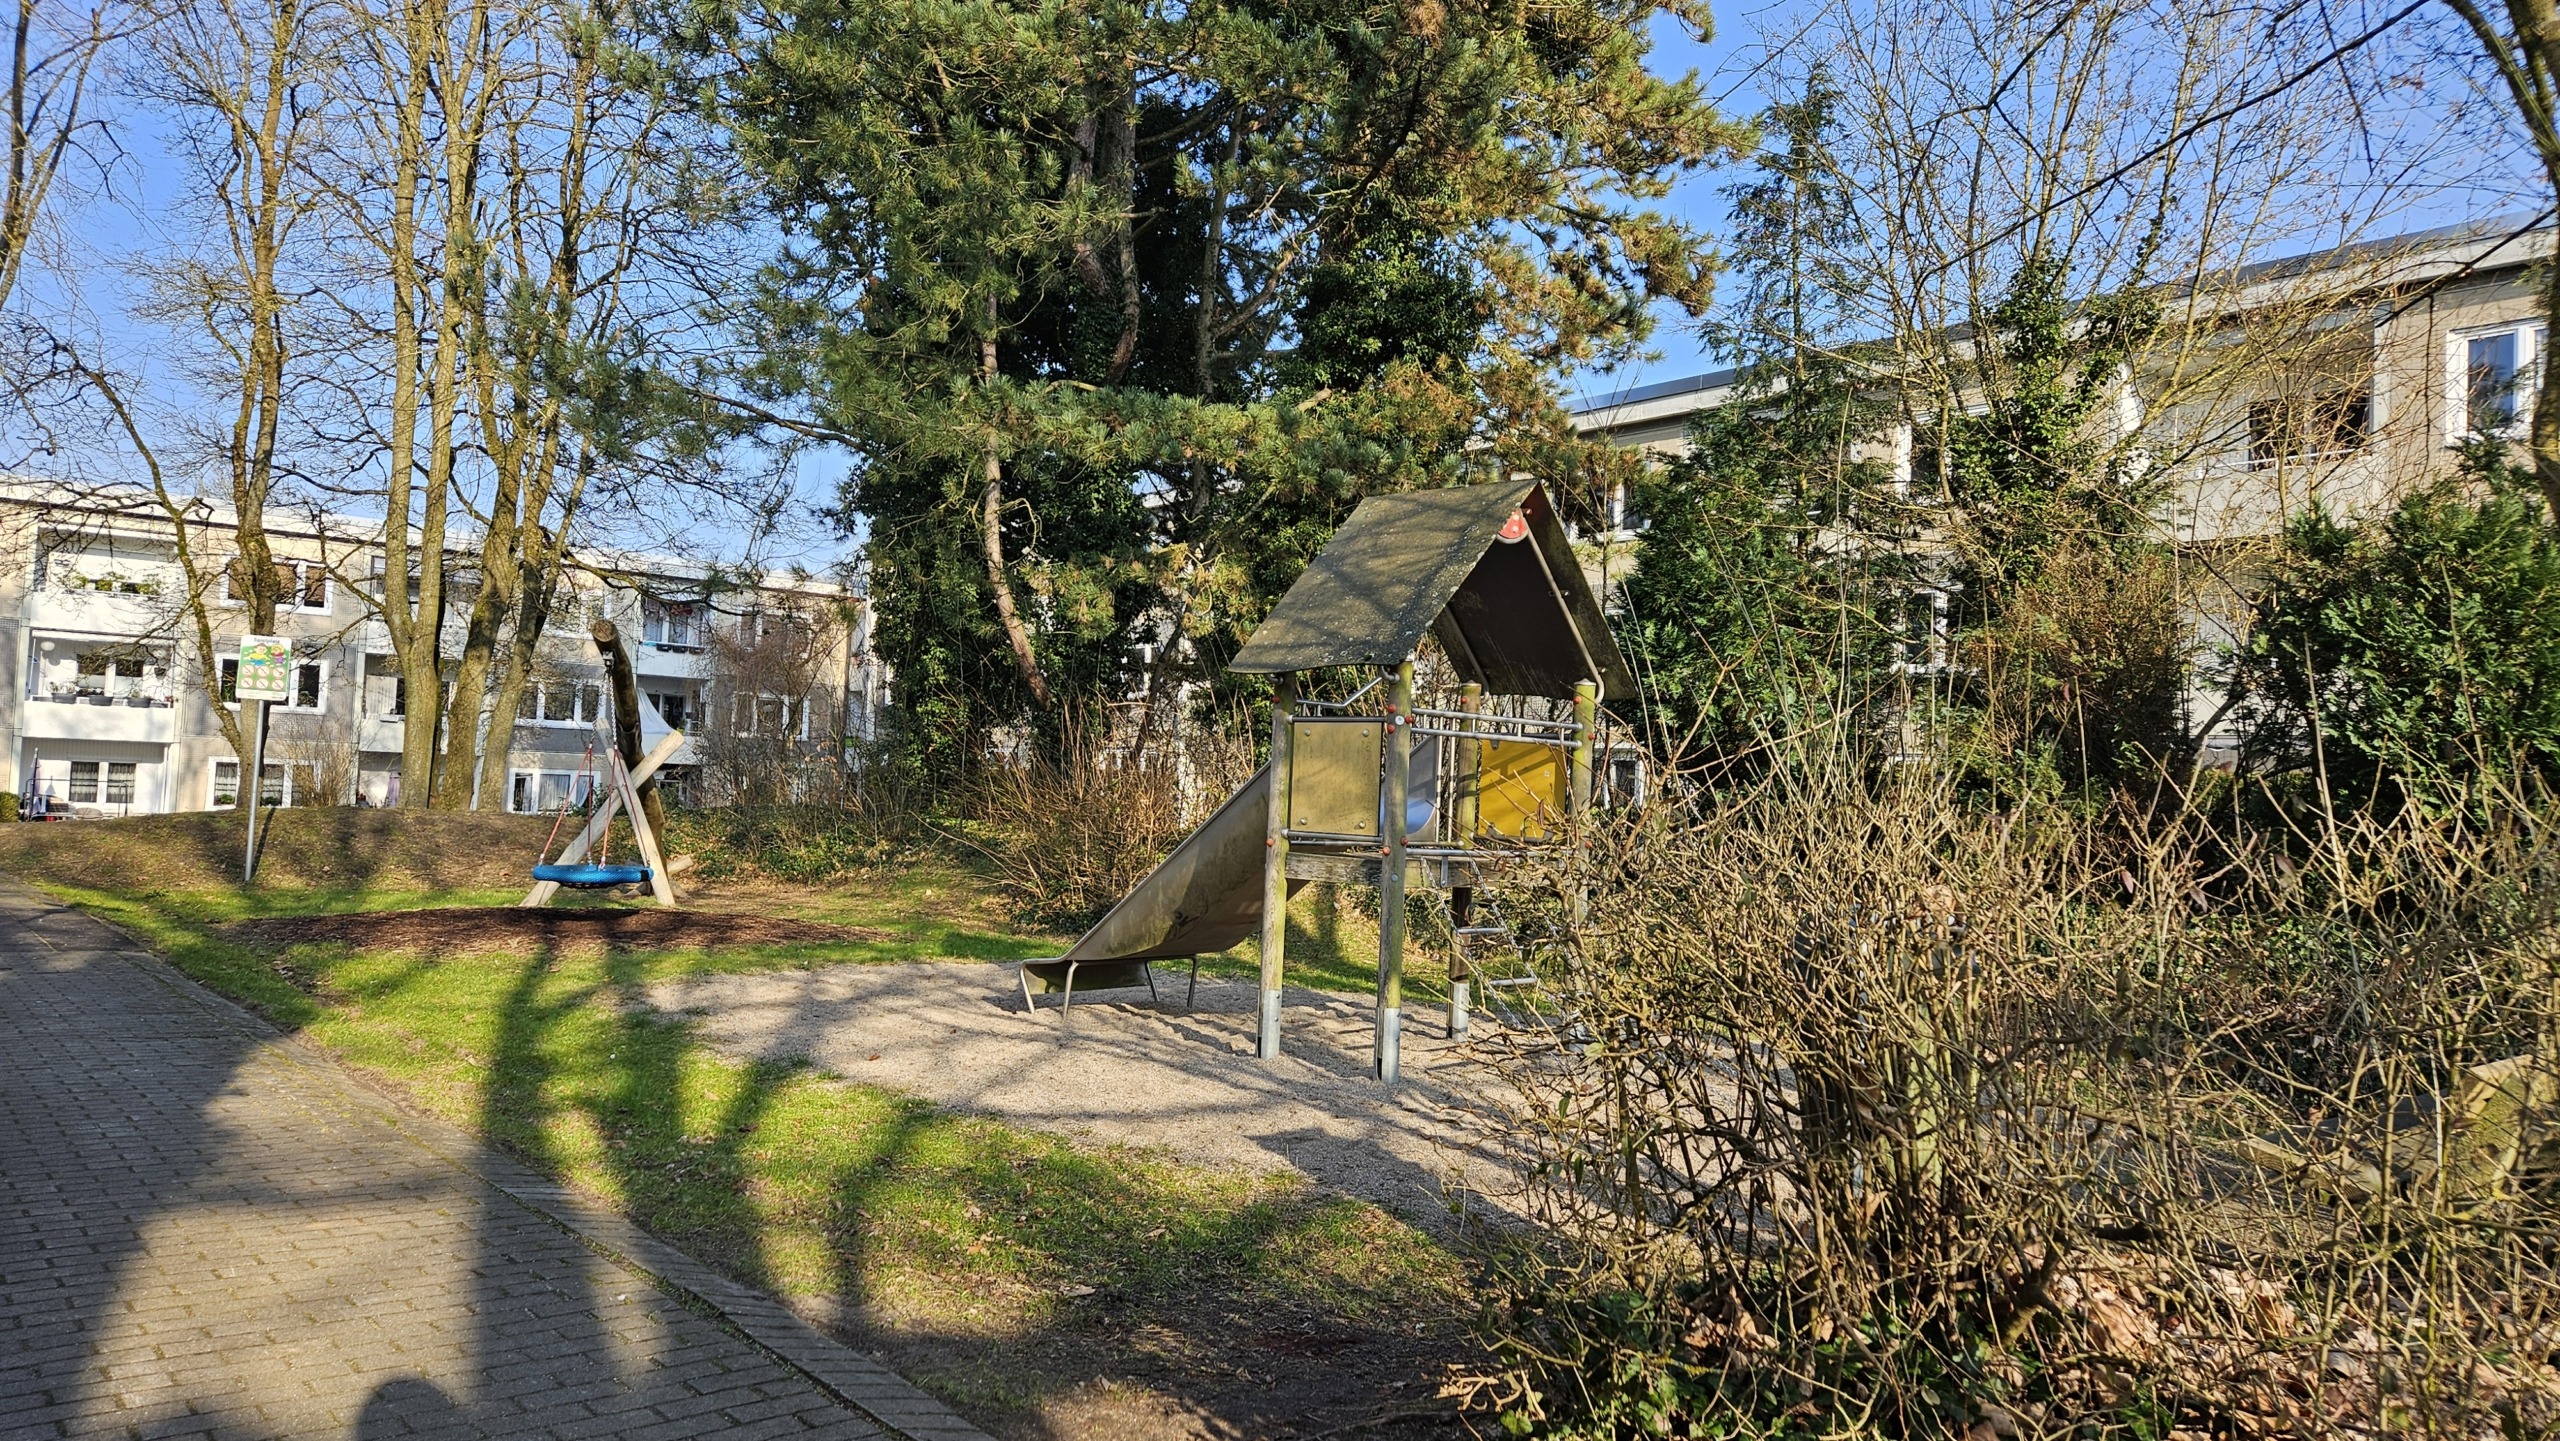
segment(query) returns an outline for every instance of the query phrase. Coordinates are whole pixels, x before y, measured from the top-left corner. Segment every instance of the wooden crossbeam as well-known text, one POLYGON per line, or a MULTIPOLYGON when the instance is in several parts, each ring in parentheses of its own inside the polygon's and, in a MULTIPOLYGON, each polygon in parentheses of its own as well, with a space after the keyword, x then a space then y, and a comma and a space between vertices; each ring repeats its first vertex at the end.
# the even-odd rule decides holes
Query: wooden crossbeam
MULTIPOLYGON (((644 860, 651 872, 653 892, 662 905, 675 905, 672 888, 659 861, 655 836, 650 833, 639 805, 625 800, 636 793, 636 786, 665 764, 686 739, 682 731, 670 731, 643 757, 639 765, 624 772, 620 765, 616 751, 616 782, 603 803, 557 857, 560 864, 579 864, 603 838, 614 815, 627 809, 641 842, 644 860)), ((560 890, 556 882, 537 881, 519 904, 520 908, 536 908, 547 904, 560 890)))

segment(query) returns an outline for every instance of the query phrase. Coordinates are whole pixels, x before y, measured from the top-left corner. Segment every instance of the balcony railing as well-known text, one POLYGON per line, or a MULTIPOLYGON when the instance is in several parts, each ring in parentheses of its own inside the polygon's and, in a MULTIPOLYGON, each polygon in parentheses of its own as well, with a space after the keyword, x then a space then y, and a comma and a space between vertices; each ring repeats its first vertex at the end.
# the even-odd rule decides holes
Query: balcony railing
POLYGON ((29 739, 167 744, 175 738, 175 706, 167 693, 130 692, 122 695, 48 691, 31 696, 23 714, 22 732, 29 739))

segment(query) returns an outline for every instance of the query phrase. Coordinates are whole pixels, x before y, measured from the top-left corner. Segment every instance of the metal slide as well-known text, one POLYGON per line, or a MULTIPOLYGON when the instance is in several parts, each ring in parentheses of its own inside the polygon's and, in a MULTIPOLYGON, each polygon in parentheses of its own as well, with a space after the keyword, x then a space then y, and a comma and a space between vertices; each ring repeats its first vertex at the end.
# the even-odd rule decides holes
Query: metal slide
MULTIPOLYGON (((1221 952, 1260 932, 1270 779, 1266 764, 1063 955, 1057 962, 1136 961, 1193 957, 1221 952)), ((1288 883, 1293 895, 1305 882, 1288 883)))

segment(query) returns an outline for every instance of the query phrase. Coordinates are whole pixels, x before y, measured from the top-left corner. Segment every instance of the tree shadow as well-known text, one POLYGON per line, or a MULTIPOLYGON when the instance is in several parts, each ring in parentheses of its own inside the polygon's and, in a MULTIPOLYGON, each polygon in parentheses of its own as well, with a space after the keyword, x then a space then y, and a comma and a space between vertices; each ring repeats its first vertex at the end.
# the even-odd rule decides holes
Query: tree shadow
POLYGON ((364 1403, 353 1426, 353 1441, 394 1441, 399 1438, 481 1435, 460 1407, 434 1382, 414 1377, 402 1377, 379 1383, 364 1403))
POLYGON ((220 1148, 213 1107, 257 1048, 255 1040, 110 953, 123 943, 71 909, 11 890, 0 893, 9 913, 0 940, 0 1089, 0 1242, 0 1412, 15 1412, 11 1425, 65 1431, 100 1400, 98 1349, 127 1318, 122 1299, 162 1217, 193 1205, 220 1148), (149 1055, 147 1072, 135 1068, 137 1054, 149 1055))
POLYGON ((870 1160, 836 1175, 829 1328, 946 1398, 1005 1441, 1061 1441, 1098 1436, 1259 1438, 1350 1431, 1391 1438, 1465 1435, 1453 1412, 1392 1418, 1431 1398, 1433 1373, 1467 1344, 1446 1326, 1411 1332, 1391 1316, 1357 1316, 1296 1294, 1293 1247, 1322 1196, 1300 1193, 1166 1217, 1166 1197, 1110 1159, 1060 1144, 1026 1154, 966 1146, 963 1132, 982 1123, 911 1100, 882 1128, 870 1160), (917 1254, 892 1242, 877 1218, 901 1210, 912 1172, 955 1170, 971 1222, 917 1254), (939 1317, 907 1298, 902 1267, 966 1264, 980 1252, 1012 1253, 1019 1262, 965 1318, 939 1317))

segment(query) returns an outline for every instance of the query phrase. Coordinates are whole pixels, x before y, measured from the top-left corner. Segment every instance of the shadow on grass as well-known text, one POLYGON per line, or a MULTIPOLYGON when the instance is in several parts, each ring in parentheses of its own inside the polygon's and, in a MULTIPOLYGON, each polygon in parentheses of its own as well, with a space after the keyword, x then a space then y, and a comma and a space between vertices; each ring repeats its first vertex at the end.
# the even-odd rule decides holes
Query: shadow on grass
MULTIPOLYGON (((1090 1148, 817 1074, 800 1063, 732 1060, 699 1043, 685 1023, 646 1008, 641 993, 675 961, 664 955, 592 951, 442 957, 310 946, 260 953, 211 929, 238 909, 89 891, 70 897, 128 927, 185 969, 381 1076, 562 1182, 588 1190, 706 1262, 779 1295, 1008 1438, 1283 1435, 1348 1427, 1424 1397, 1441 1363, 1464 1354, 1462 1264, 1400 1221, 1290 1180, 1192 1168, 1130 1152, 1090 1148)), ((1363 1435, 1440 1435, 1435 1421, 1363 1435)))
MULTIPOLYGON (((1393 1324, 1400 1289, 1449 1264, 1450 1259, 1380 1212, 1287 1182, 1197 1171, 1123 1152, 1087 1149, 814 1073, 803 1064, 728 1060, 697 1044, 687 1025, 646 1010, 638 998, 653 973, 639 956, 582 961, 547 954, 508 960, 477 1105, 480 1129, 551 1174, 604 1192, 638 1221, 740 1279, 778 1294, 1007 1437, 1271 1435, 1343 1424, 1375 1412, 1448 1350, 1449 1326, 1420 1342, 1393 1324), (1060 1399, 1092 1395, 1105 1380, 1161 1397, 1149 1412, 1060 1420, 1060 1399), (1335 1336, 1342 1351, 1321 1368, 1289 1367, 1263 1343, 1279 1332, 1335 1336), (1162 1409, 1192 1420, 1167 1430, 1162 1409)), ((1430 1277, 1421 1311, 1447 1321, 1450 1298, 1430 1277)))

